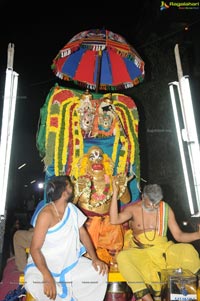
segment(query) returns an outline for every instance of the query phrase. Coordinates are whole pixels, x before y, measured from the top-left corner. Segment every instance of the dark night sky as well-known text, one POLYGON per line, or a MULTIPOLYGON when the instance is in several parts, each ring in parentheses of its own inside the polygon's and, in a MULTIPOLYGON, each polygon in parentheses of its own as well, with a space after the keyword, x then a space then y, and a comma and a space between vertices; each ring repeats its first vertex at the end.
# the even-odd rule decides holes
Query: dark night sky
MULTIPOLYGON (((0 44, 0 111, 2 106, 6 66, 7 62, 7 47, 10 42, 15 44, 14 69, 19 75, 18 99, 16 109, 14 136, 12 152, 11 170, 12 176, 11 182, 17 191, 12 191, 11 203, 15 197, 18 199, 28 196, 23 194, 24 191, 23 184, 28 183, 37 176, 43 179, 44 175, 43 170, 43 165, 40 161, 39 153, 36 148, 36 135, 40 109, 42 106, 50 89, 55 83, 59 81, 53 73, 50 67, 53 59, 61 48, 77 33, 88 29, 97 28, 105 28, 122 35, 139 53, 142 57, 145 44, 148 44, 152 35, 156 33, 157 39, 166 39, 175 32, 181 30, 186 23, 195 24, 195 30, 199 32, 199 26, 200 10, 180 11, 172 8, 162 12, 160 10, 160 1, 139 1, 134 1, 134 8, 130 13, 128 5, 122 9, 118 8, 118 14, 113 12, 105 11, 105 7, 100 9, 96 8, 93 14, 88 8, 88 13, 80 9, 79 12, 70 13, 71 8, 65 10, 60 7, 54 7, 51 12, 42 19, 42 11, 38 15, 37 10, 31 11, 34 15, 34 21, 42 22, 44 23, 28 23, 29 15, 25 14, 22 18, 18 16, 20 23, 9 23, 5 24, 1 27, 0 44), (19 172, 16 167, 26 161, 29 165, 19 172)), ((1 6, 6 8, 6 3, 2 1, 1 6)), ((13 17, 17 18, 12 9, 13 17)), ((10 22, 15 20, 9 17, 10 22)), ((61 85, 69 85, 66 82, 61 85)))

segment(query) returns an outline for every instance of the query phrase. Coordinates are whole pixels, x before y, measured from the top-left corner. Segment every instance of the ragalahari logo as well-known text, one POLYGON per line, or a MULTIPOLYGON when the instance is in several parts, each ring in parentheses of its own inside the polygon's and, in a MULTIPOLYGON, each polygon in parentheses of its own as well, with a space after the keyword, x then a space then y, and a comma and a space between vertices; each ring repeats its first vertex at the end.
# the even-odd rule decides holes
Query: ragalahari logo
POLYGON ((166 1, 161 1, 160 9, 161 11, 174 7, 180 10, 191 9, 197 9, 195 10, 199 9, 200 5, 200 2, 175 2, 171 1, 168 3, 164 2, 166 1))
POLYGON ((166 2, 162 1, 161 2, 160 10, 162 10, 160 11, 168 9, 170 7, 167 3, 166 5, 166 2))

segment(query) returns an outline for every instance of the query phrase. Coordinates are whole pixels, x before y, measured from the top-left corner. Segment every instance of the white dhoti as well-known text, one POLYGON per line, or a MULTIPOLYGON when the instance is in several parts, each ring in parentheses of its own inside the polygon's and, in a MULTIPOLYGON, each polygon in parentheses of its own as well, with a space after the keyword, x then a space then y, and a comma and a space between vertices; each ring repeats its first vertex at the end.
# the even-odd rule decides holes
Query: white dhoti
MULTIPOLYGON (((46 260, 47 265, 55 280, 57 288, 57 295, 55 301, 95 301, 103 301, 107 287, 107 275, 100 275, 94 268, 90 259, 83 257, 85 249, 80 242, 79 235, 79 227, 82 226, 86 219, 85 215, 73 204, 69 203, 65 211, 65 213, 61 221, 53 227, 48 230, 43 246, 41 250, 46 260)), ((35 265, 31 256, 29 256, 27 265, 25 271, 25 288, 37 301, 49 301, 50 299, 43 293, 43 277, 42 275, 35 265)))
MULTIPOLYGON (((57 289, 58 294, 55 301, 72 300, 81 301, 103 301, 106 293, 107 285, 107 275, 102 276, 96 271, 92 265, 92 261, 85 257, 81 257, 78 262, 76 266, 71 270, 70 274, 71 282, 67 284, 68 290, 68 297, 62 296, 62 283, 56 282, 57 289), (71 295, 71 299, 68 299, 69 295, 71 295)), ((43 279, 42 274, 38 273, 37 269, 35 274, 33 268, 31 273, 26 274, 26 289, 30 292, 36 300, 49 301, 50 299, 44 294, 43 289, 43 282, 42 284, 43 279)))

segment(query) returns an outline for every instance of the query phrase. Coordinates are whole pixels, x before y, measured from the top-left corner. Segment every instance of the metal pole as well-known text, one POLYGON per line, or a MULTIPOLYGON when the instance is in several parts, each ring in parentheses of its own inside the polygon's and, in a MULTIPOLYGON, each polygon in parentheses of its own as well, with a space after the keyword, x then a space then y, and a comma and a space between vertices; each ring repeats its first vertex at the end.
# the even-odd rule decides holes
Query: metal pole
POLYGON ((8 46, 8 58, 7 63, 6 76, 3 107, 2 122, 1 130, 0 151, 0 159, 1 157, 0 164, 0 217, 5 215, 5 211, 6 206, 7 190, 8 180, 10 161, 11 150, 14 121, 16 101, 17 94, 18 78, 18 74, 13 71, 14 49, 14 45, 10 43, 8 46))
POLYGON ((182 138, 186 144, 188 149, 189 157, 189 161, 191 168, 193 181, 192 182, 194 187, 196 199, 196 204, 200 213, 200 151, 198 138, 193 107, 189 81, 189 76, 183 76, 180 56, 178 43, 175 46, 175 56, 177 69, 177 73, 179 82, 179 88, 178 90, 180 103, 184 126, 184 129, 182 129, 182 138))

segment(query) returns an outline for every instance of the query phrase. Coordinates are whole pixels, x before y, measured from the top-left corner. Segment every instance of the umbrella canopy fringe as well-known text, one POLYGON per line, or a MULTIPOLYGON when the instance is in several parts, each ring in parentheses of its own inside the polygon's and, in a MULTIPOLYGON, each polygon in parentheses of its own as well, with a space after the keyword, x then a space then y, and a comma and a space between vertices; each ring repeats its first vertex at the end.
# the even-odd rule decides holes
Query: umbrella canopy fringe
MULTIPOLYGON (((114 91, 131 88, 143 82, 144 80, 144 76, 139 76, 141 77, 136 78, 130 82, 125 82, 120 84, 114 85, 100 84, 98 90, 107 91, 114 91)), ((74 80, 70 77, 60 72, 57 72, 56 75, 59 78, 66 81, 71 81, 75 84, 83 88, 89 89, 94 91, 96 89, 96 85, 94 84, 89 84, 89 83, 76 80, 74 80)))
POLYGON ((71 81, 79 86, 98 92, 99 90, 106 91, 113 91, 131 88, 141 83, 144 79, 144 62, 135 49, 121 36, 109 30, 101 29, 91 29, 78 33, 61 49, 53 60, 51 67, 56 76, 65 81, 71 81))

